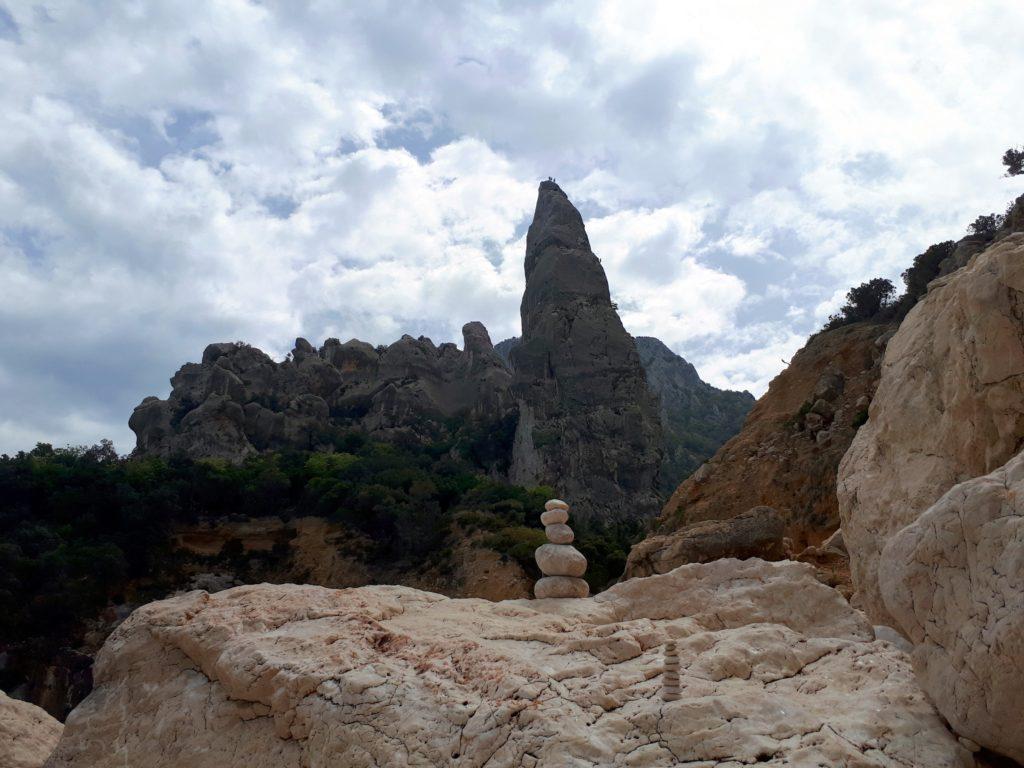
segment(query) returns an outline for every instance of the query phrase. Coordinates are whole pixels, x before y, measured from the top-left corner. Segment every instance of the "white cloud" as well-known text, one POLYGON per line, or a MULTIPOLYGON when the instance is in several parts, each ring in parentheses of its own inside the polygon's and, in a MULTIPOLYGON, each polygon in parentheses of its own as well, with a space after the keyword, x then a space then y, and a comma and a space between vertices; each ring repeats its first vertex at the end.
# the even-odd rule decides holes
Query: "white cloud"
POLYGON ((425 3, 331 5, 219 0, 209 3, 8 4, 17 29, 0 36, 0 323, 1 450, 114 436, 121 451, 132 447, 125 425, 132 406, 147 394, 165 394, 172 370, 214 340, 246 338, 280 357, 296 334, 390 341, 405 332, 454 341, 465 320, 482 319, 496 340, 517 333, 525 230, 539 178, 554 174, 582 211, 629 331, 660 337, 691 360, 710 382, 760 392, 804 338, 839 304, 850 285, 878 275, 894 279, 927 244, 955 237, 979 213, 1001 209, 1022 187, 1000 176, 998 159, 1004 147, 1022 142, 1024 104, 1016 96, 1024 65, 1018 39, 1024 8, 1007 2, 978 7, 951 2, 901 8, 816 3, 781 5, 602 2, 492 6, 425 3))

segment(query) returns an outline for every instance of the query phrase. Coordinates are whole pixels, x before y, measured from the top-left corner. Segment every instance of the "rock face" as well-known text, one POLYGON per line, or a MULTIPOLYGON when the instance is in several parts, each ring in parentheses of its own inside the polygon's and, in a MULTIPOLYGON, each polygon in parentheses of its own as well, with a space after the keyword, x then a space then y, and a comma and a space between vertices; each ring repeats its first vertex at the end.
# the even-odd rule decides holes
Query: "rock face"
POLYGON ((526 286, 521 306, 523 337, 510 353, 513 371, 513 392, 518 403, 519 417, 513 450, 511 480, 523 485, 549 484, 573 499, 579 514, 606 518, 652 515, 659 507, 655 490, 660 462, 660 428, 656 399, 649 391, 633 338, 626 332, 612 304, 605 272, 591 249, 580 214, 557 185, 549 181, 541 183, 535 214, 528 233, 525 267, 526 286))
POLYGON ((172 392, 166 401, 149 396, 135 410, 128 424, 137 435, 137 454, 168 457, 179 453, 195 458, 217 457, 236 462, 258 451, 285 448, 314 449, 329 445, 334 427, 357 427, 381 437, 398 431, 425 436, 443 434, 451 417, 459 416, 501 432, 500 425, 510 418, 513 402, 508 392, 511 376, 492 346, 484 325, 474 321, 463 328, 464 350, 448 343, 436 347, 428 338, 406 336, 388 347, 376 348, 354 339, 344 344, 329 338, 318 351, 305 339, 298 338, 289 359, 279 364, 259 350, 244 344, 219 343, 207 346, 201 363, 186 363, 171 380, 172 392))
POLYGON ((0 690, 0 764, 5 768, 41 768, 57 744, 63 729, 62 724, 35 705, 11 698, 0 690))
POLYGON ((920 683, 958 734, 1024 764, 1024 731, 1021 727, 1021 714, 1024 710, 1024 452, 994 472, 953 487, 915 521, 901 530, 886 544, 880 560, 879 587, 889 613, 914 644, 913 659, 920 683))
POLYGON ((666 573, 680 565, 705 562, 722 558, 745 559, 755 557, 767 560, 779 560, 787 556, 783 545, 784 521, 778 511, 761 505, 728 520, 703 521, 686 526, 670 534, 650 536, 632 548, 627 561, 624 579, 666 573))
POLYGON ((402 587, 369 587, 341 591, 299 586, 247 586, 212 595, 197 591, 136 610, 108 641, 96 663, 97 688, 71 715, 49 768, 188 765, 192 768, 329 766, 520 766, 818 765, 911 766, 945 768, 972 764, 968 753, 945 728, 917 686, 905 655, 874 638, 870 625, 835 592, 815 582, 808 565, 725 560, 621 584, 592 599, 557 601, 452 600, 402 587), (677 643, 680 699, 661 700, 662 648, 671 639, 677 643))
POLYGON ((886 349, 880 382, 865 425, 858 433, 839 467, 838 496, 844 534, 860 604, 877 623, 893 624, 879 591, 878 571, 882 547, 896 532, 914 521, 954 484, 994 471, 1017 453, 1024 439, 1024 270, 1024 234, 1011 234, 976 256, 962 270, 933 281, 926 296, 908 314, 886 349))
MULTIPOLYGON (((635 337, 635 343, 650 391, 657 397, 662 428, 662 462, 659 472, 659 490, 668 495, 704 461, 714 455, 720 446, 739 431, 755 400, 749 393, 717 389, 701 380, 692 364, 673 352, 661 341, 652 337, 635 337)), ((495 345, 495 350, 510 367, 510 353, 519 343, 519 337, 512 337, 495 345)))
POLYGON ((664 453, 660 476, 660 487, 668 495, 725 442, 739 432, 747 415, 755 403, 755 398, 750 393, 718 389, 700 379, 695 367, 656 338, 640 336, 634 339, 649 388, 658 396, 663 434, 664 453))
POLYGON ((878 380, 880 357, 892 326, 860 322, 814 335, 774 380, 748 416, 740 433, 723 445, 713 458, 682 483, 666 504, 658 521, 659 535, 699 521, 729 519, 761 504, 778 510, 785 520, 786 534, 798 549, 824 541, 840 524, 835 489, 836 468, 859 426, 878 380))

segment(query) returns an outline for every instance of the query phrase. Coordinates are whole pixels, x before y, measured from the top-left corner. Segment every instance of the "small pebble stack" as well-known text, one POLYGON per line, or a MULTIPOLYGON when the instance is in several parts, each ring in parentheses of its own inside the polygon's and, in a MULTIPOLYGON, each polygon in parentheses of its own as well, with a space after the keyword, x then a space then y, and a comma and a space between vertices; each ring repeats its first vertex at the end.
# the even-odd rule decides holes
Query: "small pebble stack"
POLYGON ((679 672, 679 660, 675 641, 669 641, 665 643, 664 656, 664 665, 662 695, 663 701, 671 701, 680 700, 681 694, 679 672))
POLYGON ((534 591, 536 598, 580 598, 589 596, 589 585, 582 577, 586 570, 587 560, 575 547, 571 546, 574 536, 572 529, 567 525, 569 505, 562 500, 554 499, 546 502, 545 511, 541 516, 549 543, 540 546, 535 553, 535 559, 543 575, 535 584, 534 591))

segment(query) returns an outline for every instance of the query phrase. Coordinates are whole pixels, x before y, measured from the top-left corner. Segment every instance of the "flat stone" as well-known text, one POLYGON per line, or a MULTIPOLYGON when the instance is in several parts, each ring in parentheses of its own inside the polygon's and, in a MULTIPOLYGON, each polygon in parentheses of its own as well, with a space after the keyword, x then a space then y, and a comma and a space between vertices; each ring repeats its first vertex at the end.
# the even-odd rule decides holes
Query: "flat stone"
POLYGON ((548 576, 537 581, 534 587, 535 597, 539 599, 552 598, 586 598, 589 594, 589 586, 586 581, 582 579, 563 576, 548 576))
POLYGON ((559 509, 563 510, 568 511, 569 507, 568 503, 559 499, 553 499, 545 502, 545 510, 550 511, 550 510, 559 509))
POLYGON ((546 526, 556 524, 567 523, 569 515, 567 510, 561 508, 548 510, 541 514, 541 522, 546 526))
POLYGON ((539 546, 535 552, 535 559, 542 573, 546 576, 563 576, 580 577, 586 572, 587 561, 584 555, 570 545, 550 544, 539 546))
POLYGON ((574 539, 574 533, 571 528, 563 523, 557 523, 545 526, 545 534, 550 542, 559 545, 572 543, 574 539))

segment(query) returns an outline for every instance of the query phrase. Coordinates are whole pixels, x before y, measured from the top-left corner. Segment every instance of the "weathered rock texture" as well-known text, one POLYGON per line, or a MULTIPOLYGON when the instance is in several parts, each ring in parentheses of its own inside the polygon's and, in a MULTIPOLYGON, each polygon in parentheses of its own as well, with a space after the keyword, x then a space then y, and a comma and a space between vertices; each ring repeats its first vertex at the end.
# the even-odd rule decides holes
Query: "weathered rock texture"
POLYGON ((651 536, 634 546, 626 563, 625 580, 657 573, 667 573, 674 568, 694 562, 705 562, 725 557, 734 557, 741 560, 752 557, 759 557, 764 560, 781 560, 786 554, 782 544, 784 525, 781 515, 770 507, 756 507, 726 520, 704 520, 692 523, 663 536, 651 536))
POLYGON ((699 521, 730 519, 758 505, 768 505, 783 514, 787 534, 797 550, 825 539, 840 525, 835 486, 836 470, 856 431, 876 384, 886 336, 893 326, 861 322, 814 335, 770 384, 767 392, 758 400, 739 433, 719 449, 715 456, 681 484, 662 510, 657 533, 662 534, 699 521))
POLYGON ((572 501, 579 515, 605 517, 639 517, 655 513, 659 504, 655 489, 660 461, 660 426, 656 399, 649 391, 633 338, 624 329, 611 300, 604 269, 591 250, 581 216, 557 185, 549 181, 541 183, 534 219, 528 232, 525 268, 526 286, 521 306, 523 337, 510 353, 513 371, 513 391, 518 403, 519 419, 514 442, 511 479, 522 485, 549 484, 572 501))
POLYGON ((112 636, 96 662, 97 689, 71 715, 49 768, 188 765, 192 768, 325 766, 657 766, 824 765, 953 767, 972 764, 968 753, 944 727, 913 679, 907 658, 887 643, 874 641, 871 626, 834 591, 818 584, 805 564, 723 560, 619 585, 593 599, 503 602, 453 600, 401 587, 371 587, 340 591, 298 586, 249 586, 210 595, 198 592, 143 607, 112 636), (681 698, 671 703, 660 700, 661 647, 669 638, 678 641, 681 698))
POLYGON ((839 469, 838 496, 844 534, 860 604, 877 623, 893 624, 878 588, 879 556, 884 545, 898 530, 910 524, 954 484, 994 471, 1020 450, 1024 432, 1024 234, 1011 234, 974 257, 964 269, 930 283, 928 294, 913 308, 887 346, 876 396, 871 404, 868 421, 857 434, 839 469))
POLYGON ((701 563, 722 558, 745 559, 755 557, 767 560, 781 560, 787 555, 783 545, 784 531, 784 519, 775 509, 761 506, 726 520, 704 521, 688 525, 670 534, 649 536, 631 549, 627 561, 624 579, 666 573, 682 564, 701 563))
POLYGON ((920 683, 955 730, 972 741, 1024 763, 1024 730, 1021 719, 1024 708, 1024 452, 994 472, 953 487, 915 521, 901 530, 885 545, 880 561, 879 584, 887 609, 914 644, 913 659, 920 683))
POLYGON ((448 343, 435 346, 428 338, 406 336, 389 346, 376 348, 355 339, 344 344, 329 338, 319 350, 300 337, 288 360, 278 363, 256 348, 243 344, 220 343, 207 346, 201 363, 187 363, 171 378, 172 392, 166 401, 149 396, 135 410, 128 424, 136 434, 138 454, 164 456, 182 454, 195 458, 216 457, 236 461, 259 451, 286 448, 315 449, 329 445, 334 428, 355 426, 382 438, 399 431, 432 438, 446 433, 454 416, 501 434, 501 426, 510 416, 513 404, 509 392, 511 375, 493 349, 485 327, 476 321, 463 327, 464 349, 448 343))
MULTIPOLYGON (((662 428, 662 462, 659 472, 659 489, 666 494, 671 493, 684 478, 715 453, 722 444, 738 432, 755 401, 750 393, 718 389, 700 379, 693 365, 672 351, 658 339, 651 337, 635 337, 635 342, 649 390, 657 397, 662 428)), ((511 366, 510 353, 520 342, 519 337, 512 337, 495 345, 495 351, 511 366)))
POLYGON ((649 387, 659 398, 664 451, 660 475, 660 487, 668 495, 727 440, 738 433, 755 402, 753 395, 745 391, 720 390, 701 380, 694 366, 678 355, 656 338, 640 336, 635 339, 636 345, 649 387))
POLYGON ((63 727, 61 723, 53 718, 42 709, 32 704, 8 697, 4 692, 0 691, 0 765, 4 768, 40 768, 54 749, 60 737, 63 727))

